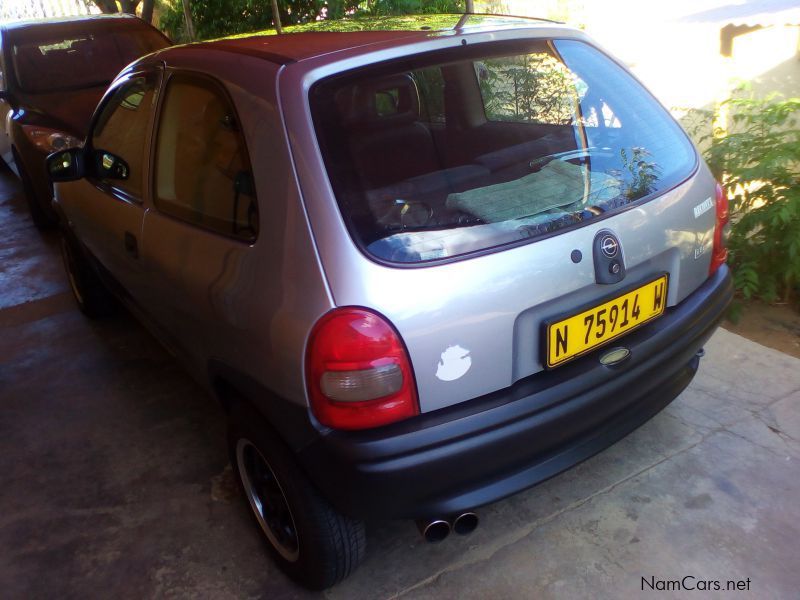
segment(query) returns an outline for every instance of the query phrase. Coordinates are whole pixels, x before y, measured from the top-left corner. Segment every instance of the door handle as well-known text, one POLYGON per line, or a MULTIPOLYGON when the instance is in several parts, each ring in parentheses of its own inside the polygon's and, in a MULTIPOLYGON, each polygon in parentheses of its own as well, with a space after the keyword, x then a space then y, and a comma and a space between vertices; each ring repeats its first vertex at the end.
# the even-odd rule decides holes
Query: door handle
POLYGON ((126 252, 134 258, 138 258, 138 247, 137 238, 131 233, 126 231, 124 234, 124 244, 126 252))

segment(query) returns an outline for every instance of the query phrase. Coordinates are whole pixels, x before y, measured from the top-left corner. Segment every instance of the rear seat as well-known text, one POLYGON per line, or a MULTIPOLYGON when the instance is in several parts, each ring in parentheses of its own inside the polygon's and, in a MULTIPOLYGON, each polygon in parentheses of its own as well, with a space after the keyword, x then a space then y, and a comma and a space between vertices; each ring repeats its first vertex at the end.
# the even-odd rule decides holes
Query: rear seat
POLYGON ((537 139, 480 155, 473 159, 472 164, 446 168, 444 159, 429 128, 420 121, 420 100, 415 80, 407 73, 368 81, 341 89, 335 100, 347 130, 349 147, 366 200, 366 208, 377 221, 389 225, 398 221, 398 207, 408 202, 423 202, 444 215, 448 212, 446 201, 449 195, 484 186, 515 180, 530 174, 532 160, 574 147, 572 130, 554 132, 537 139))
POLYGON ((423 201, 427 203, 442 203, 449 193, 465 191, 484 184, 488 180, 489 172, 487 168, 477 165, 466 165, 441 170, 409 178, 397 183, 365 191, 370 203, 400 200, 423 201))
POLYGON ((531 161, 546 156, 574 148, 573 133, 569 130, 569 139, 565 141, 565 135, 561 133, 551 133, 540 138, 481 155, 474 159, 475 163, 485 168, 492 173, 492 182, 496 183, 514 180, 531 173, 531 161))
POLYGON ((449 193, 467 190, 478 185, 489 173, 489 168, 479 165, 469 165, 445 168, 431 132, 420 120, 419 94, 413 78, 408 73, 375 80, 342 90, 336 100, 349 132, 350 150, 371 210, 377 216, 385 212, 387 205, 400 201, 422 201, 433 204, 443 204, 449 193), (386 110, 386 101, 379 110, 378 97, 383 94, 396 98, 396 110, 386 110))

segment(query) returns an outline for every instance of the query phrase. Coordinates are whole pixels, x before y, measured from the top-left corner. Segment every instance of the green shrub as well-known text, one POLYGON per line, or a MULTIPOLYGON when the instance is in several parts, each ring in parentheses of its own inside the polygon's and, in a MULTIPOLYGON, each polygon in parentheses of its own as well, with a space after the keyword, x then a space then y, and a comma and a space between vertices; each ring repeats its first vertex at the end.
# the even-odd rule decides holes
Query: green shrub
MULTIPOLYGON (((202 40, 217 38, 234 34, 250 32, 273 27, 272 5, 270 0, 190 0, 191 13, 197 39, 202 40)), ((324 0, 279 0, 278 5, 282 23, 288 25, 313 21, 327 4, 324 0)), ((177 41, 187 41, 181 0, 173 0, 171 4, 166 5, 160 21, 160 27, 167 32, 177 41)), ((351 8, 354 2, 350 0, 331 0, 331 4, 341 11, 351 8)))
POLYGON ((722 184, 731 199, 732 228, 729 243, 730 255, 729 262, 733 269, 736 289, 744 299, 757 298, 770 302, 780 299, 787 303, 796 298, 800 287, 800 127, 800 98, 781 99, 772 95, 768 98, 735 97, 723 102, 713 111, 690 110, 689 119, 702 124, 688 127, 704 152, 705 158, 714 175, 722 184), (721 122, 720 115, 727 115, 728 129, 708 125, 721 122))
MULTIPOLYGON (((358 18, 368 16, 383 18, 406 15, 429 15, 464 12, 464 0, 278 0, 282 23, 290 32, 295 25, 304 24, 311 30, 346 30, 374 29, 393 24, 380 22, 372 26, 358 18), (317 21, 317 17, 328 17, 323 21, 317 21)), ((271 0, 189 0, 197 40, 203 40, 273 28, 271 0)), ((159 26, 176 42, 189 41, 186 34, 181 0, 159 0, 159 5, 163 10, 159 26)), ((418 28, 414 22, 407 21, 405 27, 418 28)), ((431 24, 421 22, 420 26, 431 24)))
POLYGON ((463 0, 375 0, 367 10, 371 14, 384 16, 385 15, 426 14, 433 14, 456 13, 463 12, 465 5, 463 0))
MULTIPOLYGON (((255 0, 191 0, 190 4, 192 19, 197 39, 207 39, 269 27, 272 22, 271 2, 255 0)), ((188 41, 181 1, 177 0, 162 15, 159 26, 176 41, 188 41)))

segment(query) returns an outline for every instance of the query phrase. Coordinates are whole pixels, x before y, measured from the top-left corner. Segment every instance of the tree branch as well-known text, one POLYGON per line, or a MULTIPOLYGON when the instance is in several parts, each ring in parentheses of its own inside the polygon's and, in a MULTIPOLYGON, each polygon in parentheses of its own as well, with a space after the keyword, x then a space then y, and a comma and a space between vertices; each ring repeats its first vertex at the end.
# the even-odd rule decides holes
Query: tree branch
POLYGON ((154 5, 154 0, 142 0, 142 7, 141 18, 148 23, 152 24, 154 5))
POLYGON ((121 12, 131 14, 135 14, 136 8, 141 0, 120 0, 121 12))
POLYGON ((114 0, 92 0, 104 14, 113 14, 119 12, 116 4, 114 0))
POLYGON ((282 27, 280 15, 278 8, 277 0, 272 0, 272 7, 273 17, 277 34, 282 34, 282 27))

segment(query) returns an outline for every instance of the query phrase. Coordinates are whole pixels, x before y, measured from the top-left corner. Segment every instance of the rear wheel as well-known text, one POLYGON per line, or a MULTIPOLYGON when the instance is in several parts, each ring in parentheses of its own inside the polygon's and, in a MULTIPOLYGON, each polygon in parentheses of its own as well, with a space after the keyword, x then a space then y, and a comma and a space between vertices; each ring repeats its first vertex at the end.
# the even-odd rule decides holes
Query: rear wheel
POLYGON ((105 316, 112 313, 115 307, 115 300, 111 294, 106 288, 89 262, 67 233, 61 233, 60 240, 61 252, 70 287, 74 297, 81 311, 89 317, 94 318, 105 316))
POLYGON ((243 492, 253 514, 266 539, 270 551, 278 566, 291 578, 305 587, 318 590, 327 588, 348 576, 363 561, 366 545, 364 523, 339 513, 320 495, 297 465, 289 449, 271 433, 270 428, 251 407, 236 407, 236 414, 232 417, 229 429, 229 448, 233 465, 243 492))

